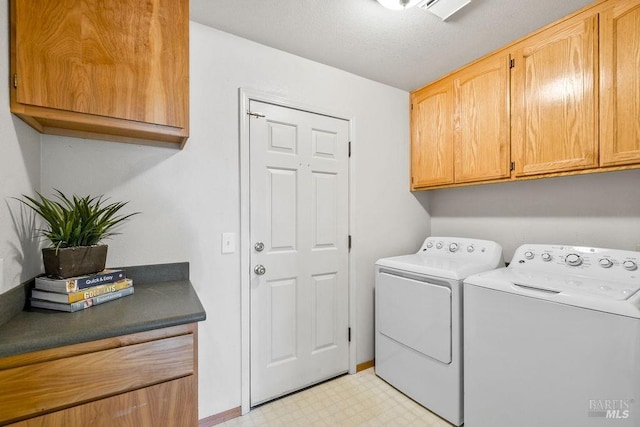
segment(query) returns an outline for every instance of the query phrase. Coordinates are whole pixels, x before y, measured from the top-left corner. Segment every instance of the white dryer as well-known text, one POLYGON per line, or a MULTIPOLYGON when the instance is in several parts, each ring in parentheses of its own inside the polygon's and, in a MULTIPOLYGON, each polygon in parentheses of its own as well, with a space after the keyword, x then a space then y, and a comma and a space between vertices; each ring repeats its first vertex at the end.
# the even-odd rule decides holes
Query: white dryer
POLYGON ((446 237, 428 237, 416 254, 381 259, 376 262, 375 285, 375 370, 377 375, 414 400, 450 422, 458 426, 463 423, 462 394, 462 285, 465 278, 470 275, 504 266, 501 246, 492 241, 446 237))
POLYGON ((537 427, 541 426, 592 427, 603 426, 640 427, 640 275, 638 268, 640 252, 557 245, 526 244, 517 249, 509 267, 471 276, 465 280, 464 309, 464 387, 465 427, 537 427))

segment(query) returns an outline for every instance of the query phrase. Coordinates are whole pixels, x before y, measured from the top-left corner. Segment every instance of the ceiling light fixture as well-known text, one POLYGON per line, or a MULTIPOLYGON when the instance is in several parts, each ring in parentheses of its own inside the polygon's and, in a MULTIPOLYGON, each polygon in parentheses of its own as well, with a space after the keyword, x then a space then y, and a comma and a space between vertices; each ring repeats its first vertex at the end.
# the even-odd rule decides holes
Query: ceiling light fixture
POLYGON ((471 2, 471 0, 430 0, 420 3, 419 7, 430 12, 434 14, 444 21, 458 11, 471 2))
POLYGON ((377 0, 382 6, 388 9, 395 10, 403 10, 418 5, 422 0, 377 0))

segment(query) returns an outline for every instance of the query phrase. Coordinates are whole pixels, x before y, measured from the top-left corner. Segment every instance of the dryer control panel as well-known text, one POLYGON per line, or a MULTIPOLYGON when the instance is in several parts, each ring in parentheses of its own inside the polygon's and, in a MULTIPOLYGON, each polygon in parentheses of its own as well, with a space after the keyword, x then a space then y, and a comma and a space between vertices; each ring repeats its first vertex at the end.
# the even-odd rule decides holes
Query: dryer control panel
POLYGON ((504 265, 502 262, 502 249, 500 245, 493 241, 467 238, 430 236, 426 238, 418 252, 426 255, 460 259, 468 259, 477 262, 485 262, 490 265, 504 265))

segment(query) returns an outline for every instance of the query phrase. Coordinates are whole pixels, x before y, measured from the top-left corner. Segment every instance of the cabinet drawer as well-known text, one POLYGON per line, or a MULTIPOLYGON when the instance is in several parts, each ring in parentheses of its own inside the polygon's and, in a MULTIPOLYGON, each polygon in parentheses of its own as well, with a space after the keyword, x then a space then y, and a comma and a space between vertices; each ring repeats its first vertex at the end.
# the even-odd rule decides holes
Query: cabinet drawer
POLYGON ((104 350, 0 371, 0 383, 2 387, 0 394, 0 424, 13 420, 39 415, 59 409, 87 402, 194 374, 194 335, 188 334, 128 346, 104 350))

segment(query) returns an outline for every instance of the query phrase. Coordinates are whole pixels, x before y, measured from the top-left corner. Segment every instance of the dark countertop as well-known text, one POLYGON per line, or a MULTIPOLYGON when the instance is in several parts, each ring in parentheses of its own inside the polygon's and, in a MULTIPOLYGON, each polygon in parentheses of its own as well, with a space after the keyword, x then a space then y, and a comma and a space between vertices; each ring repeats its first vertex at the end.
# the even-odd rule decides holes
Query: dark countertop
MULTIPOLYGON (((172 326, 202 321, 207 317, 200 301, 188 278, 188 263, 125 267, 127 274, 134 282, 134 294, 80 311, 71 313, 32 308, 27 308, 18 312, 7 321, 0 325, 0 357, 8 356, 91 341, 172 326)), ((11 311, 5 304, 15 304, 17 290, 12 298, 4 298, 6 294, 0 295, 0 311, 11 311)), ((28 295, 29 282, 22 291, 22 295, 28 295)))

